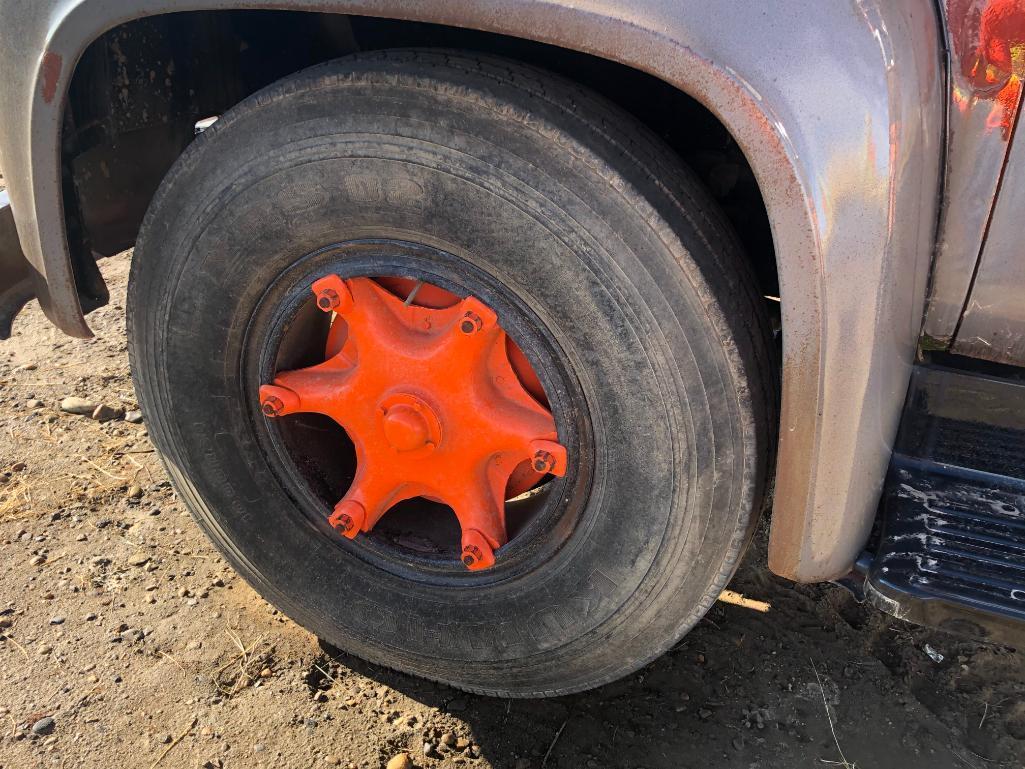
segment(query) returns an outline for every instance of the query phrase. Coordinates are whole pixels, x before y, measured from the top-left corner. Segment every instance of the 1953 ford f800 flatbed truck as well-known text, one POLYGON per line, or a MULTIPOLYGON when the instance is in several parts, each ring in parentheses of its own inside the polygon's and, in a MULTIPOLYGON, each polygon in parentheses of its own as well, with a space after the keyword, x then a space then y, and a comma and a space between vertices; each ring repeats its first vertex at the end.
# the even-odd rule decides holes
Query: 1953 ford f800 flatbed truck
POLYGON ((701 618, 732 576, 761 512, 772 507, 768 568, 796 582, 838 581, 895 616, 1014 644, 1025 618, 1025 134, 1018 131, 1025 63, 1025 0, 631 0, 271 0, 0 0, 0 165, 10 189, 0 195, 0 336, 33 296, 62 332, 88 338, 88 313, 108 301, 98 259, 134 247, 126 313, 134 383, 154 442, 181 498, 233 566, 271 601, 319 636, 363 658, 474 691, 503 696, 544 696, 582 690, 627 674, 668 649, 701 618))

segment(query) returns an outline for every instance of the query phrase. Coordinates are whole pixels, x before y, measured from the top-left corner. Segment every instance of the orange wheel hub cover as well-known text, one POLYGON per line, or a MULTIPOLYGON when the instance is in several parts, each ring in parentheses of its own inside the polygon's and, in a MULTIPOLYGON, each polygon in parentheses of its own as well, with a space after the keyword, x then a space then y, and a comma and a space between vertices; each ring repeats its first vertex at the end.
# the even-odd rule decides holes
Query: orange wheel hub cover
POLYGON ((505 500, 529 489, 547 474, 564 475, 567 461, 565 448, 559 444, 553 414, 535 396, 543 398, 537 378, 520 350, 508 338, 493 311, 472 296, 461 300, 430 284, 416 284, 405 302, 381 284, 399 279, 342 278, 332 274, 312 284, 319 309, 334 314, 323 364, 277 373, 272 383, 260 387, 261 410, 268 418, 300 412, 316 412, 332 418, 345 429, 355 446, 357 465, 352 486, 330 515, 330 524, 350 539, 370 530, 391 507, 407 498, 424 497, 451 506, 462 528, 462 562, 470 569, 486 569, 495 563, 494 549, 506 544, 505 500), (451 297, 450 306, 428 307, 411 301, 424 292, 426 303, 438 304, 451 297))

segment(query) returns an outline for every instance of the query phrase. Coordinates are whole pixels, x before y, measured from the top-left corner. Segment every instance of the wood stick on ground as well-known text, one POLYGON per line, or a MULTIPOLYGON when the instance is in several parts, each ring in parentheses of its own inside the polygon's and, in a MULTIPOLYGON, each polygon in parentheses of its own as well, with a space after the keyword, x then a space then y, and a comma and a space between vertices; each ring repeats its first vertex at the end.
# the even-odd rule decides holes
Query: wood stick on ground
MULTIPOLYGON (((813 671, 816 677, 830 729, 841 760, 841 764, 847 769, 856 769, 856 765, 850 764, 846 759, 840 746, 830 712, 824 689, 822 682, 816 667, 814 661, 810 660, 813 671)), ((837 762, 827 762, 831 764, 837 762)))
POLYGON ((557 732, 544 756, 541 766, 544 769, 551 754, 555 746, 568 722, 568 718, 562 724, 557 732))
POLYGON ((150 769, 154 769, 163 759, 179 742, 185 738, 198 722, 198 718, 193 717, 188 727, 177 737, 171 742, 150 766, 150 769))
POLYGON ((30 658, 25 648, 13 638, 9 635, 5 634, 0 634, 0 638, 9 641, 25 656, 26 660, 29 660, 30 658))

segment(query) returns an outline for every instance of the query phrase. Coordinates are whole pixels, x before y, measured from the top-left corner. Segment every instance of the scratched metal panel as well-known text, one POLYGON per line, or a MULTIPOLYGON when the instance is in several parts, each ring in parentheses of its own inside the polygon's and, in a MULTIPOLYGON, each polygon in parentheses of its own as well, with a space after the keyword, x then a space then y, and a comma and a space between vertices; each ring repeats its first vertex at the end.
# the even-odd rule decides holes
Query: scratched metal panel
POLYGON ((1025 0, 946 0, 945 7, 950 68, 944 204, 942 210, 923 332, 925 347, 946 348, 953 339, 969 290, 1006 159, 1011 128, 1020 103, 1020 79, 1025 72, 1025 59, 1014 50, 1025 38, 1025 0))
POLYGON ((1000 195, 997 201, 975 281, 953 347, 955 353, 1015 365, 1025 365, 1025 241, 1025 142, 1025 132, 1017 129, 1010 154, 1000 195))

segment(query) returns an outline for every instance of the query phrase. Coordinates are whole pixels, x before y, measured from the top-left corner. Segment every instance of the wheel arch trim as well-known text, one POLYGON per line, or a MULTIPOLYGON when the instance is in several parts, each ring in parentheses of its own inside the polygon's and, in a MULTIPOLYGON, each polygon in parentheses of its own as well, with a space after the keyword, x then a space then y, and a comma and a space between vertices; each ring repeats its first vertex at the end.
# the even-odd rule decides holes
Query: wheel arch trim
POLYGON ((114 4, 100 0, 43 0, 15 18, 16 45, 0 61, 13 75, 3 111, 25 116, 0 131, 0 144, 22 247, 37 276, 36 289, 48 317, 63 330, 75 336, 90 336, 77 296, 65 228, 41 226, 64 221, 59 153, 62 103, 80 54, 103 32, 130 19, 177 11, 257 9, 327 11, 447 24, 532 39, 614 60, 663 79, 704 104, 730 131, 753 167, 768 211, 777 256, 783 319, 783 401, 769 567, 799 582, 837 578, 850 567, 864 543, 873 520, 919 334, 937 207, 943 116, 941 48, 936 10, 930 0, 854 0, 833 4, 782 0, 772 3, 641 0, 622 8, 597 0, 450 0, 417 5, 399 0, 196 0, 135 0, 114 4), (743 23, 750 34, 730 34, 730 22, 743 23))

